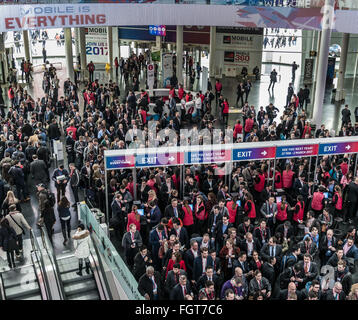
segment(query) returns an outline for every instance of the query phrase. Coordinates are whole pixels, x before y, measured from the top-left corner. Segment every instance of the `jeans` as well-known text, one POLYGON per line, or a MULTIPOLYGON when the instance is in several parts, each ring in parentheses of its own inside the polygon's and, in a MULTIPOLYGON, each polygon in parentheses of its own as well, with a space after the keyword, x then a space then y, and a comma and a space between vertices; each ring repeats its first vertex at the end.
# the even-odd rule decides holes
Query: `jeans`
POLYGON ((64 220, 60 218, 60 220, 62 232, 64 239, 67 239, 66 234, 68 235, 68 238, 70 238, 71 228, 71 222, 70 224, 71 219, 65 220, 64 220), (67 230, 67 234, 66 232, 67 230))

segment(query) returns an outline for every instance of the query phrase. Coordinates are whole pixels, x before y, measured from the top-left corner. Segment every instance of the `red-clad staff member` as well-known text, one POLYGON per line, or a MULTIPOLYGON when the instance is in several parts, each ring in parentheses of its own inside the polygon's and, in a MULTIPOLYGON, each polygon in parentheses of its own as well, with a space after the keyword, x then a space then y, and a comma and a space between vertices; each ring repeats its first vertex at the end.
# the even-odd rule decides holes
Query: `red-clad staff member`
POLYGON ((194 209, 195 217, 195 226, 194 228, 196 233, 200 234, 204 234, 206 229, 206 224, 208 215, 205 209, 205 206, 203 197, 199 195, 196 199, 196 204, 194 209))
POLYGON ((247 192, 245 196, 245 202, 244 209, 245 213, 249 218, 254 219, 256 218, 256 211, 255 206, 252 195, 248 192, 247 192))
POLYGON ((297 234, 297 229, 298 225, 303 223, 304 211, 305 205, 302 195, 298 195, 297 200, 297 202, 294 209, 293 218, 292 216, 293 223, 294 233, 297 234))
POLYGON ((280 224, 287 220, 288 218, 288 211, 291 209, 289 205, 286 201, 286 197, 284 196, 282 196, 281 202, 277 203, 277 205, 276 224, 280 224))
POLYGON ((292 188, 294 172, 291 170, 290 165, 286 165, 286 169, 282 172, 282 178, 283 188, 287 190, 292 188))
POLYGON ((334 205, 335 209, 335 217, 341 217, 342 215, 343 204, 342 191, 340 187, 341 186, 336 185, 334 189, 335 192, 333 196, 332 203, 334 205))
POLYGON ((275 172, 275 190, 280 189, 284 188, 283 187, 282 179, 282 175, 280 171, 279 167, 276 167, 275 172))
POLYGON ((193 213, 189 204, 188 200, 184 200, 182 208, 184 212, 183 224, 186 229, 190 238, 193 233, 194 233, 194 224, 193 213))
POLYGON ((233 197, 233 199, 227 202, 226 205, 227 208, 229 213, 229 223, 233 224, 235 226, 237 225, 235 224, 238 211, 238 206, 236 202, 237 201, 237 197, 233 197))
POLYGON ((229 107, 229 105, 227 100, 225 97, 223 104, 222 114, 223 116, 223 122, 226 126, 228 123, 229 107))
POLYGON ((183 85, 181 84, 179 84, 178 94, 178 98, 181 100, 182 100, 184 96, 184 92, 183 85))
POLYGON ((321 215, 324 204, 324 199, 325 201, 324 194, 325 188, 321 186, 320 186, 318 191, 314 192, 313 195, 311 205, 311 207, 315 214, 316 219, 320 213, 321 215))

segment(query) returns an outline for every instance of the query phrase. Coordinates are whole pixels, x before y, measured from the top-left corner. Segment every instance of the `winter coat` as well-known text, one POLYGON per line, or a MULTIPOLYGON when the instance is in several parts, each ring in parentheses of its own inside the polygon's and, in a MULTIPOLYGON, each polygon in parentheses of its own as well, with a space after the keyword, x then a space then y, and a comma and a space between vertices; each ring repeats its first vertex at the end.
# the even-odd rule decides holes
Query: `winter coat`
POLYGON ((74 254, 74 256, 80 259, 88 258, 90 254, 90 249, 89 247, 90 243, 90 239, 89 234, 87 230, 82 230, 84 231, 76 231, 75 235, 73 236, 78 236, 83 237, 79 239, 75 239, 75 244, 76 250, 74 254))

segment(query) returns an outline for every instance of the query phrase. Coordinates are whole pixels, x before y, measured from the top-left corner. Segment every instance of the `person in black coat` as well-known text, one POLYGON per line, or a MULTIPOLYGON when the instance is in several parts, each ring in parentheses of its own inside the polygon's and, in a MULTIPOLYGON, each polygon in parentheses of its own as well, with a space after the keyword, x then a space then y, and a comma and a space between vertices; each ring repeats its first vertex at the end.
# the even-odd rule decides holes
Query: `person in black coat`
POLYGON ((207 266, 213 266, 213 262, 211 256, 209 255, 208 248, 202 248, 201 251, 201 255, 197 257, 194 259, 193 268, 193 280, 198 281, 200 277, 204 274, 207 266), (206 265, 204 270, 203 271, 203 266, 206 261, 206 265))
POLYGON ((178 219, 174 218, 173 219, 172 221, 173 225, 173 229, 170 231, 169 236, 172 235, 172 234, 176 236, 179 241, 181 245, 187 248, 189 247, 189 237, 187 231, 184 226, 180 227, 180 222, 178 219))
POLYGON ((215 240, 216 248, 217 252, 224 246, 224 242, 228 237, 228 230, 233 226, 230 222, 229 224, 229 219, 228 215, 224 215, 223 218, 223 220, 218 223, 215 228, 212 236, 215 240))
POLYGON ((334 279, 342 284, 342 287, 345 294, 347 295, 350 293, 353 282, 352 275, 349 271, 345 261, 339 261, 337 265, 337 269, 335 272, 334 279))
POLYGON ((287 288, 288 285, 291 281, 294 282, 298 290, 300 290, 304 288, 303 279, 305 275, 301 265, 297 262, 294 266, 286 268, 280 275, 280 288, 282 289, 287 288))
POLYGON ((146 273, 141 276, 138 282, 138 291, 144 296, 146 300, 158 300, 162 299, 162 294, 163 294, 161 282, 162 281, 161 276, 159 272, 154 270, 153 266, 148 266, 146 269, 146 273))
POLYGON ((139 252, 135 255, 134 260, 134 265, 133 272, 134 276, 137 280, 146 272, 146 268, 151 265, 152 265, 152 261, 150 253, 145 245, 144 244, 141 248, 140 246, 139 252))
POLYGON ((262 267, 262 275, 270 282, 271 286, 272 288, 276 280, 276 274, 275 270, 276 258, 274 257, 270 257, 268 262, 265 262, 262 267))
POLYGON ((333 255, 336 252, 338 244, 337 238, 333 236, 333 231, 332 229, 328 229, 326 235, 323 235, 321 239, 320 240, 319 251, 319 255, 321 262, 322 267, 323 265, 327 264, 328 261, 333 255))
POLYGON ((340 282, 336 282, 334 285, 333 289, 328 290, 325 294, 324 296, 325 300, 344 300, 346 299, 346 295, 343 290, 342 285, 340 282))
POLYGON ((175 265, 174 263, 173 270, 168 271, 167 277, 165 281, 165 292, 167 297, 169 297, 173 288, 179 283, 179 277, 182 275, 187 275, 185 271, 186 270, 180 269, 180 265, 181 264, 177 263, 175 265))
POLYGON ((244 217, 243 222, 238 226, 237 231, 238 236, 242 239, 244 239, 247 232, 253 233, 254 229, 254 227, 251 223, 251 221, 249 217, 244 217))
POLYGON ((328 265, 332 266, 332 267, 336 268, 339 260, 342 260, 347 261, 347 259, 345 255, 344 254, 343 248, 338 248, 336 252, 328 259, 327 264, 328 265))
POLYGON ((304 275, 302 284, 304 285, 308 282, 313 280, 317 278, 318 274, 318 268, 316 263, 311 261, 312 260, 310 254, 306 253, 305 255, 304 253, 304 259, 303 261, 299 261, 298 264, 300 264, 301 267, 304 275))
POLYGON ((215 227, 221 220, 222 222, 222 215, 219 211, 219 206, 217 205, 215 205, 210 213, 208 217, 208 232, 211 237, 213 237, 213 233, 215 229, 215 227))
POLYGON ((171 200, 171 204, 166 207, 164 213, 164 217, 172 218, 173 217, 177 217, 183 220, 184 216, 184 212, 181 205, 177 203, 179 202, 178 201, 175 197, 171 200))
POLYGON ((206 268, 205 273, 200 277, 196 283, 197 290, 199 290, 205 287, 205 283, 210 280, 214 282, 216 294, 220 292, 220 286, 221 282, 219 276, 217 276, 214 272, 213 266, 208 265, 206 268))
POLYGON ((192 298, 194 298, 194 294, 191 286, 190 283, 185 275, 181 275, 179 278, 179 282, 173 289, 170 296, 170 300, 187 300, 189 295, 192 298))
POLYGON ((8 264, 10 268, 16 268, 14 256, 14 252, 18 250, 17 239, 16 241, 17 237, 15 230, 14 229, 10 227, 9 222, 6 218, 1 221, 0 227, 1 225, 0 232, 0 245, 1 249, 5 251, 7 255, 7 258, 8 264))

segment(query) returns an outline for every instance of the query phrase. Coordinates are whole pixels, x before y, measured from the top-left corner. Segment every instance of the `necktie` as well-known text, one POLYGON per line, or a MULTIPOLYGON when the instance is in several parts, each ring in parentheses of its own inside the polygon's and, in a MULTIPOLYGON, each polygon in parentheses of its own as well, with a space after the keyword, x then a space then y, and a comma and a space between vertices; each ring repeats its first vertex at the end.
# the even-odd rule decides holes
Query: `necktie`
POLYGON ((134 233, 131 233, 131 237, 133 243, 134 241, 134 233))
POLYGON ((179 282, 177 280, 177 276, 174 272, 174 277, 175 283, 179 282))
POLYGON ((270 256, 273 256, 273 249, 271 245, 270 250, 270 256))
POLYGON ((308 265, 306 262, 305 265, 304 270, 306 274, 308 271, 308 265))
POLYGON ((177 217, 178 217, 177 213, 177 209, 175 207, 174 210, 174 216, 177 217))
POLYGON ((184 298, 186 296, 187 292, 186 291, 186 287, 185 286, 181 287, 183 288, 184 298))

